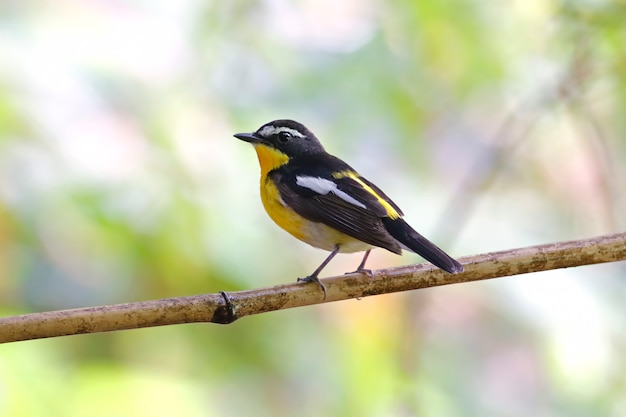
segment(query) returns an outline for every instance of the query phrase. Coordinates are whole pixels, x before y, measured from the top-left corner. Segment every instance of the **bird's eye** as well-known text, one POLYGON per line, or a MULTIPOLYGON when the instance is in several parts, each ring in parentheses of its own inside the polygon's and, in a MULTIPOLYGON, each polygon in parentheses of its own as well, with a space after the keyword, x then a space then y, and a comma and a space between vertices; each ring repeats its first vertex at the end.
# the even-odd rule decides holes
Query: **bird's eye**
POLYGON ((278 134, 278 140, 283 143, 285 143, 289 141, 292 137, 292 134, 288 132, 284 131, 278 134))

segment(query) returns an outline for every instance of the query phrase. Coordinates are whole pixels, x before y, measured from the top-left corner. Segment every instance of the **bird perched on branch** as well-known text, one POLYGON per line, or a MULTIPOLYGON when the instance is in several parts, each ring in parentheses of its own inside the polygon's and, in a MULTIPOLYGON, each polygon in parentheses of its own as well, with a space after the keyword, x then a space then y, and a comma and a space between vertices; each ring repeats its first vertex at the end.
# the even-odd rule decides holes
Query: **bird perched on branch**
POLYGON ((463 272, 462 265, 416 231, 402 219, 403 214, 400 208, 375 185, 363 177, 345 162, 327 152, 313 133, 303 125, 293 120, 277 120, 264 124, 254 133, 238 133, 233 136, 254 145, 261 169, 260 192, 264 208, 276 224, 298 239, 311 245, 332 252, 312 274, 298 280, 318 283, 326 297, 326 288, 317 276, 337 253, 349 253, 365 251, 363 259, 355 272, 365 271, 365 264, 372 247, 380 247, 400 255, 403 249, 417 253, 438 267, 452 274, 463 272))

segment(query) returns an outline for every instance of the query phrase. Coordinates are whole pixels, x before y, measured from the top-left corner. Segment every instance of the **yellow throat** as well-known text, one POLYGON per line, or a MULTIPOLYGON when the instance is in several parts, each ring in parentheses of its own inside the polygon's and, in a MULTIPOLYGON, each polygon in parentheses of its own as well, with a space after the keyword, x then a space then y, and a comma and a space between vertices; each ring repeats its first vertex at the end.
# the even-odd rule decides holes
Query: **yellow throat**
POLYGON ((261 170, 261 175, 262 179, 266 176, 268 172, 281 166, 285 164, 289 161, 289 157, 285 154, 275 149, 261 144, 254 144, 255 151, 256 151, 260 166, 261 170))

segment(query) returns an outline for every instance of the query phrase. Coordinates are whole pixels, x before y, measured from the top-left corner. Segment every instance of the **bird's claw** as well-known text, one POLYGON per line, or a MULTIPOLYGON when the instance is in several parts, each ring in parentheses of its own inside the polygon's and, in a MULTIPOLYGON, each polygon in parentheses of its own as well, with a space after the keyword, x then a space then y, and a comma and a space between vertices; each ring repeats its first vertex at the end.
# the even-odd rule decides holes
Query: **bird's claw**
POLYGON ((297 282, 313 282, 317 284, 321 289, 323 293, 323 298, 325 301, 327 294, 327 290, 325 285, 315 276, 309 276, 304 278, 299 278, 298 277, 297 282))
POLYGON ((371 280, 374 276, 373 272, 371 269, 367 269, 363 268, 362 269, 358 269, 354 271, 350 272, 346 272, 344 275, 359 273, 361 273, 367 275, 371 280))

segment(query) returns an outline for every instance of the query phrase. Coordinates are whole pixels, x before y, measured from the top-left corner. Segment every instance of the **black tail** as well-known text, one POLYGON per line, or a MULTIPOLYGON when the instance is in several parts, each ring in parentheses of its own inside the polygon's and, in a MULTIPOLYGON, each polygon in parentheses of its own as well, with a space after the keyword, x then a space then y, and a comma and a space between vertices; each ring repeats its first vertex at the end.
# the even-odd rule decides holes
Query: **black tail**
POLYGON ((452 258, 434 244, 414 230, 402 219, 393 219, 386 217, 382 219, 386 229, 391 235, 408 249, 418 254, 438 267, 452 274, 458 273, 464 270, 463 266, 458 262, 452 258))

